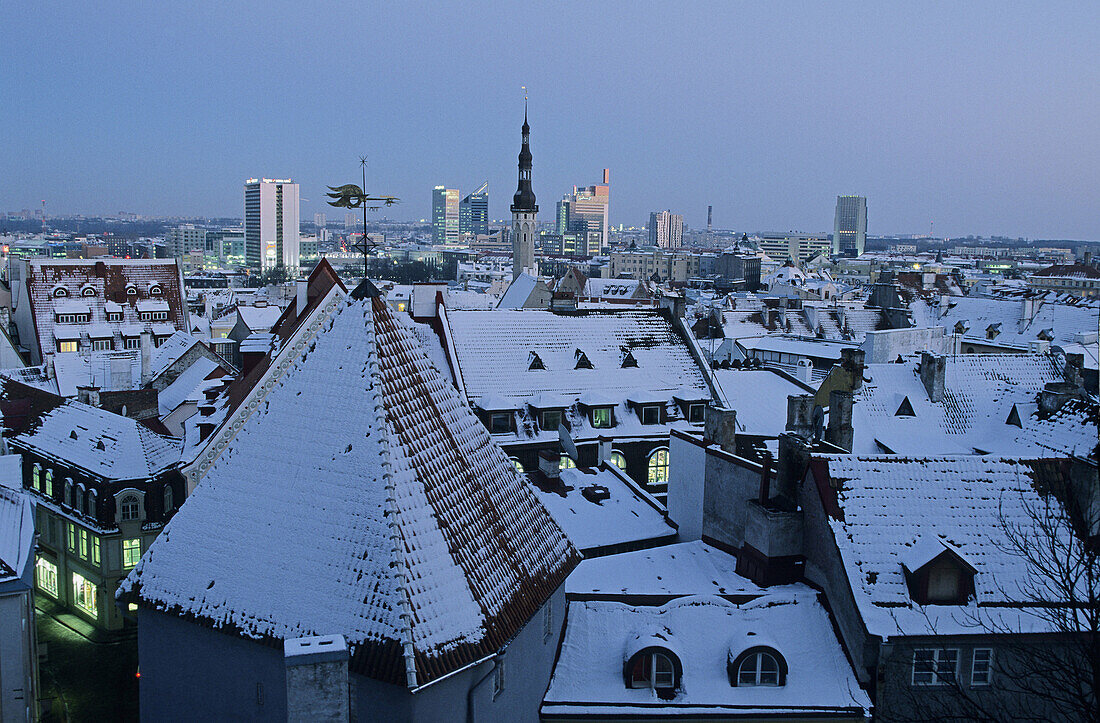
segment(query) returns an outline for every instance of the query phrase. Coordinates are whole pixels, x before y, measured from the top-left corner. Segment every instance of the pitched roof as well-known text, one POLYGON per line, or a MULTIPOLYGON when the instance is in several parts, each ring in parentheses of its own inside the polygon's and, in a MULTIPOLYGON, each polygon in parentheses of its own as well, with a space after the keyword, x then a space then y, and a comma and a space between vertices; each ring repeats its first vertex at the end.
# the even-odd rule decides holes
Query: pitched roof
POLYGON ((122 587, 145 603, 255 638, 276 640, 314 634, 343 634, 353 648, 353 670, 387 682, 420 686, 500 648, 529 620, 577 561, 576 551, 450 383, 438 375, 411 333, 380 299, 336 303, 318 334, 286 351, 261 395, 248 403, 253 412, 122 587))
POLYGON ((0 583, 5 583, 13 579, 22 577, 32 559, 35 546, 35 531, 33 507, 28 496, 22 491, 21 458, 18 454, 0 455, 0 583))

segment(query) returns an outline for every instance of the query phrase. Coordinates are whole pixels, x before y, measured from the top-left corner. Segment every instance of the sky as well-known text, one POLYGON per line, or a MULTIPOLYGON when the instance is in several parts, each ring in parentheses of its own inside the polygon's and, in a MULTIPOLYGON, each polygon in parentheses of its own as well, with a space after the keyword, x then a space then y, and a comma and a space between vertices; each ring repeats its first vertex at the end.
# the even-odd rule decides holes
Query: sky
POLYGON ((324 206, 324 186, 360 181, 359 155, 369 157, 367 189, 402 199, 385 215, 406 221, 429 217, 432 186, 441 184, 467 192, 489 180, 491 218, 506 218, 515 185, 524 90, 529 87, 534 189, 545 221, 553 220, 555 202, 575 186, 599 182, 603 167, 611 168, 611 223, 643 226, 650 211, 669 208, 700 228, 711 203, 715 227, 754 231, 831 231, 837 194, 867 195, 869 232, 1100 239, 1100 2, 791 3, 399 2, 142 2, 0 4, 0 211, 37 207, 46 198, 48 213, 241 216, 246 177, 290 177, 301 183, 301 219, 321 210, 338 221, 344 212, 324 206))

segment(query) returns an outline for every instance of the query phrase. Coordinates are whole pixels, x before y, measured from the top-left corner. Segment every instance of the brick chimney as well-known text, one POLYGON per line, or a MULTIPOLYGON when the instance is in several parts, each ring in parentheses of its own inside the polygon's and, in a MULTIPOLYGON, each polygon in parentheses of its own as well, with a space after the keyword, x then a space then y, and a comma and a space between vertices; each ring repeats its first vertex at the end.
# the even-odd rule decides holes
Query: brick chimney
POLYGON ((805 395, 788 395, 787 400, 787 412, 786 431, 796 434, 805 439, 811 439, 813 435, 813 424, 812 417, 814 405, 814 395, 807 394, 805 395))
POLYGON ((342 635, 304 637, 289 639, 284 642, 284 656, 286 675, 287 720, 294 723, 312 721, 350 721, 349 673, 348 668, 349 654, 346 642, 342 635))
POLYGON ((555 453, 554 451, 543 449, 538 454, 539 472, 549 479, 560 479, 560 463, 561 457, 560 452, 555 453))
POLYGON ((854 348, 843 348, 841 351, 841 359, 840 364, 843 369, 848 372, 851 380, 850 391, 855 392, 861 388, 865 366, 865 353, 862 349, 854 348))
POLYGON ((705 408, 704 425, 704 438, 708 441, 719 445, 723 450, 732 454, 736 453, 736 410, 709 405, 705 408))
POLYGON ((946 357, 934 355, 928 352, 922 352, 920 368, 920 378, 927 392, 930 402, 937 403, 943 400, 945 387, 946 357))
POLYGON ((830 391, 828 424, 825 436, 827 442, 850 452, 853 447, 853 436, 852 415, 854 399, 852 393, 841 390, 830 391))

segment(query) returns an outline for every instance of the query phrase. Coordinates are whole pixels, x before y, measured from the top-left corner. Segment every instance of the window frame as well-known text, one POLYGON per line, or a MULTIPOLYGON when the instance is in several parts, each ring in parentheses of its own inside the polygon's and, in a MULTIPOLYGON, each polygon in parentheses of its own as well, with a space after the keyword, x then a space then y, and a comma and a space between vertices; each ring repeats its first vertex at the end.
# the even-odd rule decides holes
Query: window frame
POLYGON ((121 562, 123 570, 129 570, 136 566, 140 559, 142 554, 141 545, 141 537, 136 538, 124 538, 121 542, 121 562), (133 555, 136 551, 136 557, 133 555))
POLYGON ((122 497, 119 501, 119 518, 123 521, 136 521, 140 519, 140 502, 138 496, 129 494, 122 497), (127 511, 132 510, 132 512, 127 511))
POLYGON ((92 351, 108 351, 113 350, 113 339, 92 339, 92 351))
POLYGON ((625 684, 628 689, 651 689, 657 691, 674 691, 678 689, 680 684, 680 666, 678 658, 668 649, 654 646, 643 649, 633 655, 627 663, 625 684), (663 665, 659 670, 658 665, 659 659, 667 663, 667 669, 663 665), (642 671, 642 677, 638 677, 638 672, 642 671))
POLYGON ((562 422, 563 416, 561 410, 553 409, 555 410, 544 410, 540 412, 540 428, 544 431, 557 431, 562 422), (547 417, 556 418, 557 423, 551 426, 547 422, 547 417))
POLYGON ((669 473, 669 447, 657 447, 651 451, 647 457, 647 481, 649 485, 667 485, 669 473), (663 452, 663 462, 660 456, 663 452))
POLYGON ((76 609, 98 620, 98 587, 95 583, 76 572, 72 572, 71 576, 73 587, 73 604, 76 609))
POLYGON ((614 422, 612 408, 608 406, 601 406, 599 407, 593 407, 590 412, 590 422, 592 427, 596 429, 602 429, 613 428, 614 422))
POLYGON ((608 462, 625 472, 627 463, 625 455, 620 450, 612 450, 611 454, 609 455, 608 462), (622 461, 621 465, 614 460, 618 457, 622 461))
POLYGON ((58 353, 64 353, 79 352, 79 342, 76 340, 57 340, 58 348, 58 353))
POLYGON ((644 425, 655 425, 660 423, 660 409, 659 405, 643 405, 641 408, 641 423, 644 425))
POLYGON ((945 679, 945 671, 940 668, 946 668, 946 660, 948 652, 952 654, 951 669, 950 673, 957 682, 959 671, 959 648, 914 648, 913 653, 913 660, 910 679, 911 685, 917 687, 929 687, 949 685, 953 682, 945 679), (919 671, 919 675, 930 675, 930 680, 917 680, 918 672, 918 658, 920 653, 931 653, 931 667, 926 671, 919 671))
POLYGON ((741 661, 736 671, 738 687, 780 687, 782 678, 780 664, 774 655, 764 650, 759 650, 742 657, 741 661), (751 680, 746 680, 746 673, 750 674, 751 680), (753 665, 750 670, 745 667, 749 664, 753 665), (770 667, 765 663, 770 660, 770 667))
POLYGON ((994 652, 992 648, 984 647, 982 648, 973 648, 971 658, 971 666, 970 687, 986 687, 992 685, 993 665, 994 652), (984 681, 976 682, 975 677, 978 673, 978 653, 985 653, 984 668, 984 681))
POLYGON ((36 557, 35 568, 35 585, 36 589, 45 593, 54 599, 58 599, 60 594, 58 583, 58 567, 56 563, 40 554, 36 557))
POLYGON ((688 405, 688 422, 694 424, 700 424, 704 423, 705 417, 705 412, 706 404, 702 403, 693 403, 688 405), (695 413, 697 409, 699 413, 695 413))
POLYGON ((493 412, 489 414, 490 420, 489 431, 493 434, 506 434, 511 432, 511 412, 493 412), (503 424, 498 424, 499 420, 503 420, 503 424))

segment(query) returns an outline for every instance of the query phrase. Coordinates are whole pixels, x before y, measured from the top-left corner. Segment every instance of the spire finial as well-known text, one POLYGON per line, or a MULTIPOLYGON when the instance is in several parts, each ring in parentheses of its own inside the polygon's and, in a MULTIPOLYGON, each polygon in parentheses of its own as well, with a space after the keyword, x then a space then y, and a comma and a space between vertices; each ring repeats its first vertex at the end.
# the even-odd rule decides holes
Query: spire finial
POLYGON ((527 112, 528 98, 528 94, 526 86, 521 86, 524 91, 524 101, 525 105, 524 106, 525 112, 524 123, 527 124, 527 112))

